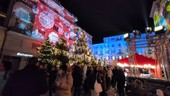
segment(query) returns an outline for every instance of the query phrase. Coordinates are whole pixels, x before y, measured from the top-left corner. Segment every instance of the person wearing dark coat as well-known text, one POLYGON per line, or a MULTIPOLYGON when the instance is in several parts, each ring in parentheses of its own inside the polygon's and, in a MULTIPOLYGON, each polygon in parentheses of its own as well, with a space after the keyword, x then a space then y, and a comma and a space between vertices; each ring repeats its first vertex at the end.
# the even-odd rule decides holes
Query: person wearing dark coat
POLYGON ((120 68, 118 68, 117 72, 116 76, 117 74, 117 79, 116 77, 117 81, 116 79, 117 83, 117 88, 119 96, 125 96, 124 87, 125 89, 125 76, 124 71, 120 68))
POLYGON ((28 62, 27 66, 22 70, 16 71, 9 79, 4 87, 3 92, 2 91, 3 96, 40 96, 42 94, 46 93, 48 91, 46 75, 45 75, 44 71, 40 70, 36 65, 38 63, 38 59, 35 57, 31 57, 28 62))
MULTIPOLYGON (((103 83, 102 79, 102 75, 99 70, 99 67, 94 67, 94 68, 93 72, 90 78, 91 79, 90 82, 91 87, 90 85, 91 92, 91 96, 100 96, 100 93, 102 92, 96 92, 94 87, 95 85, 96 79, 98 83, 101 84, 101 88, 102 86, 102 81, 103 83)), ((102 89, 103 91, 103 88, 102 89)))
POLYGON ((112 82, 111 80, 113 88, 115 88, 116 87, 117 79, 118 68, 115 66, 112 71, 113 75, 112 76, 112 82))
POLYGON ((53 93, 55 93, 55 89, 56 91, 55 86, 55 82, 57 74, 57 70, 54 68, 52 68, 49 72, 49 77, 48 81, 49 85, 49 96, 52 96, 53 93))
POLYGON ((6 80, 10 71, 12 67, 12 63, 11 62, 7 60, 3 60, 2 62, 5 69, 5 73, 4 74, 3 79, 6 80))
POLYGON ((73 73, 72 72, 73 80, 73 86, 74 90, 73 88, 74 92, 73 90, 73 96, 80 96, 81 94, 81 89, 82 85, 83 77, 81 66, 80 62, 78 62, 77 65, 74 66, 73 73))

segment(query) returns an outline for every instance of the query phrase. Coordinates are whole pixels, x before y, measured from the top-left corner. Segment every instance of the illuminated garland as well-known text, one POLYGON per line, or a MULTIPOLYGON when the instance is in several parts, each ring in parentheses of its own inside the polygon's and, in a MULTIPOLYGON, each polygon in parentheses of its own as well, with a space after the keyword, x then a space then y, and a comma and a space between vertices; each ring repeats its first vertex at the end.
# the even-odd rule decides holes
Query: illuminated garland
POLYGON ((59 40, 55 45, 51 43, 50 42, 48 38, 45 41, 41 46, 42 47, 37 48, 38 50, 38 57, 41 62, 46 65, 50 65, 49 64, 56 68, 60 66, 62 64, 68 64, 72 65, 77 63, 78 62, 79 62, 90 65, 97 65, 97 63, 92 53, 87 44, 87 40, 85 38, 85 34, 83 31, 82 33, 79 37, 78 35, 78 39, 74 44, 74 48, 70 49, 67 47, 67 43, 65 39, 64 38, 60 38, 59 40), (70 51, 71 50, 73 51, 70 51))

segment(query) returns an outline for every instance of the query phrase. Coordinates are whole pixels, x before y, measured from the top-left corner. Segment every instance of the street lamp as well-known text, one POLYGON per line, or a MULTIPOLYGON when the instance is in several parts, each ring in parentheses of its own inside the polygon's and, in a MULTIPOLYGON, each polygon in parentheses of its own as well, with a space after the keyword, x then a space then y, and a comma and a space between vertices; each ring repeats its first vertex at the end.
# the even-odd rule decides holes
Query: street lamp
POLYGON ((130 39, 130 35, 131 34, 127 33, 125 34, 124 35, 124 40, 126 40, 130 39))

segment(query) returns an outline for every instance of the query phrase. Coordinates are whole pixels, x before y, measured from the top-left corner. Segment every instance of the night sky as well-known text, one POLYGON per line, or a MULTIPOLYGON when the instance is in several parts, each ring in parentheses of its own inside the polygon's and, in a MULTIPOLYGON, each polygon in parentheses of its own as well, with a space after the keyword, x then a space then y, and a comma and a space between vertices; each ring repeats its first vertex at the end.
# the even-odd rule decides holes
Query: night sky
POLYGON ((154 0, 60 0, 60 3, 69 11, 75 15, 78 19, 77 25, 78 25, 83 29, 93 36, 93 44, 98 43, 102 43, 103 41, 103 37, 111 36, 115 35, 124 34, 122 33, 132 32, 132 30, 140 30, 143 34, 146 27, 147 26, 153 26, 153 19, 149 17, 152 5, 152 4, 154 0))

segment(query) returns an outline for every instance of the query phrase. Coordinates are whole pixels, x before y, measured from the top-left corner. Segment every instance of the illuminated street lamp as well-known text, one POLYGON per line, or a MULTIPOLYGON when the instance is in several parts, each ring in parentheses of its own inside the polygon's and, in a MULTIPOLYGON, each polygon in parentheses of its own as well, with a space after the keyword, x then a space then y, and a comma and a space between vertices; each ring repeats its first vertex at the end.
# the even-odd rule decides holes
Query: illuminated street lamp
POLYGON ((124 35, 124 39, 126 40, 130 39, 130 35, 131 34, 127 33, 125 34, 124 35))

